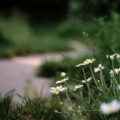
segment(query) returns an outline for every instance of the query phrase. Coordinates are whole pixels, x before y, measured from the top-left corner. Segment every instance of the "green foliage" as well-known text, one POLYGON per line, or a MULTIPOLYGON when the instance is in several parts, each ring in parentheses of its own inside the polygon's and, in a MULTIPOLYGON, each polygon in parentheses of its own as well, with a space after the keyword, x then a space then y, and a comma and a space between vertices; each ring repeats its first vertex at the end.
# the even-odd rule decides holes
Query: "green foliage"
POLYGON ((71 49, 71 47, 69 46, 67 41, 64 41, 58 37, 54 34, 53 35, 53 30, 52 33, 50 29, 50 31, 45 30, 45 33, 42 32, 42 27, 41 29, 39 28, 40 33, 33 30, 32 31, 32 27, 29 24, 27 19, 24 16, 17 13, 18 14, 12 14, 14 15, 7 19, 1 17, 0 20, 0 57, 11 57, 17 55, 24 55, 32 53, 36 53, 53 52, 66 51, 71 49))
POLYGON ((54 102, 50 101, 46 99, 41 99, 43 98, 38 97, 34 99, 27 99, 23 96, 21 96, 21 98, 24 102, 22 104, 18 104, 10 103, 12 102, 13 94, 14 91, 11 91, 7 93, 4 98, 0 98, 0 120, 30 120, 30 119, 35 120, 42 120, 40 119, 47 120, 64 120, 64 116, 61 114, 56 113, 55 110, 59 110, 61 109, 59 105, 54 102))
POLYGON ((12 90, 6 94, 3 98, 1 96, 0 101, 0 109, 1 107, 0 112, 0 120, 4 120, 8 119, 9 115, 9 113, 8 115, 11 105, 12 98, 13 96, 14 90, 12 90))
MULTIPOLYGON (((71 78, 71 81, 72 83, 75 78, 78 79, 83 78, 82 73, 83 75, 83 72, 75 67, 76 64, 78 64, 84 60, 85 60, 86 57, 84 57, 82 58, 73 59, 67 58, 62 59, 64 60, 57 62, 59 61, 54 62, 56 61, 48 61, 44 62, 41 66, 39 66, 37 70, 37 74, 38 76, 49 77, 55 77, 55 81, 57 79, 61 79, 55 76, 57 76, 62 72, 67 72, 69 77, 71 78)), ((87 74, 88 78, 89 77, 89 73, 87 71, 90 69, 86 67, 85 70, 87 74)))
POLYGON ((102 17, 104 16, 108 18, 111 18, 111 12, 115 12, 119 13, 119 5, 120 5, 119 1, 110 0, 112 1, 106 0, 83 0, 85 1, 77 0, 70 0, 68 6, 69 4, 69 16, 81 18, 81 19, 89 21, 91 19, 93 19, 93 17, 102 17))
POLYGON ((71 65, 70 67, 70 65, 65 63, 66 62, 60 61, 62 62, 47 61, 43 64, 43 65, 38 68, 38 73, 37 74, 41 76, 51 77, 56 76, 57 72, 66 71, 70 70, 71 65))
MULTIPOLYGON (((11 16, 8 20, 1 18, 0 19, 0 41, 1 39, 0 46, 0 56, 3 57, 11 57, 17 55, 25 55, 31 53, 35 53, 54 52, 58 51, 57 52, 70 50, 71 48, 69 45, 69 40, 77 40, 81 42, 84 42, 90 45, 96 46, 96 48, 100 48, 101 50, 105 49, 106 52, 106 45, 107 46, 113 50, 111 51, 119 51, 119 44, 117 44, 119 41, 119 34, 120 30, 119 29, 120 25, 119 20, 120 22, 120 18, 119 14, 113 12, 112 14, 111 12, 111 20, 106 21, 105 18, 100 18, 92 21, 86 22, 80 21, 77 19, 71 19, 55 25, 42 25, 38 26, 34 29, 28 24, 28 20, 22 15, 14 14, 16 15, 11 16), (83 32, 87 32, 89 36, 87 37, 83 36, 83 32), (104 41, 105 45, 104 43, 100 41, 104 41)), ((108 50, 107 50, 108 53, 110 51, 108 50)))

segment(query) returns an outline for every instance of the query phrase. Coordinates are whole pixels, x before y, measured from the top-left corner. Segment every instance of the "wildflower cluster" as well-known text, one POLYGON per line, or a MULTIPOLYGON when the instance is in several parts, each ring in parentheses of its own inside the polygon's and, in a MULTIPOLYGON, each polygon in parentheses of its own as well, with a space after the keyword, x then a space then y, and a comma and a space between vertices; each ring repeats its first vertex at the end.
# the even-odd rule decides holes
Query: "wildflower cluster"
POLYGON ((94 72, 99 72, 105 68, 100 64, 99 64, 97 68, 94 68, 94 72))
MULTIPOLYGON (((63 91, 67 90, 67 87, 63 87, 62 85, 60 86, 52 87, 50 88, 50 92, 57 94, 58 94, 63 91)), ((57 81, 56 84, 60 84, 64 83, 68 80, 70 79, 67 77, 66 78, 66 73, 65 72, 61 72, 61 75, 62 79, 57 81)))
POLYGON ((118 59, 120 59, 120 54, 116 53, 112 55, 106 55, 106 58, 110 58, 112 61, 116 58, 115 57, 118 59))
MULTIPOLYGON (((110 86, 105 80, 105 78, 103 72, 100 72, 106 68, 101 64, 98 64, 98 67, 94 68, 93 69, 91 64, 95 61, 94 57, 93 59, 87 59, 81 63, 76 65, 76 67, 78 67, 88 65, 88 68, 90 68, 91 77, 87 78, 84 69, 84 67, 82 68, 83 72, 84 80, 80 80, 80 83, 76 84, 73 88, 70 87, 70 89, 68 88, 69 86, 66 81, 70 80, 69 79, 66 75, 66 73, 65 72, 61 72, 61 80, 59 80, 55 83, 58 84, 62 84, 62 85, 50 88, 50 92, 55 93, 53 94, 58 94, 61 92, 66 91, 66 97, 68 100, 69 104, 67 108, 68 111, 73 113, 76 117, 78 113, 81 112, 80 115, 86 111, 87 113, 88 108, 84 108, 88 105, 88 106, 92 104, 91 103, 95 101, 96 102, 95 98, 98 97, 99 100, 100 98, 102 102, 99 105, 99 110, 95 110, 101 112, 102 114, 107 115, 112 114, 119 111, 120 109, 120 96, 119 94, 120 86, 119 82, 116 81, 116 79, 112 78, 109 80, 113 81, 108 83, 110 83, 110 86), (104 100, 106 100, 107 96, 109 98, 112 93, 112 97, 115 96, 113 100, 112 101, 108 103, 104 102, 104 100), (79 108, 73 103, 75 100, 76 99, 80 101, 78 102, 77 102, 80 107, 79 108), (96 73, 99 72, 99 81, 98 78, 96 79, 94 74, 96 73), (72 93, 71 95, 75 96, 73 98, 68 95, 68 93, 72 93), (94 82, 94 84, 90 84, 90 81, 94 82), (85 104, 88 104, 84 106, 84 102, 87 101, 85 104), (67 90, 72 90, 71 92, 67 90), (103 98, 105 98, 105 99, 101 99, 103 98), (96 95, 97 92, 97 97, 96 95), (93 71, 94 69, 94 73, 93 71), (79 90, 81 91, 78 91, 79 90), (76 92, 77 91, 79 92, 76 92)), ((110 74, 113 78, 114 77, 114 75, 118 75, 120 72, 120 68, 113 68, 113 70, 110 70, 110 74)), ((107 55, 107 57, 108 57, 113 61, 115 57, 119 59, 120 57, 120 55, 118 54, 115 54, 111 55, 107 55)), ((62 108, 65 104, 63 106, 64 101, 63 100, 61 106, 62 108)))
POLYGON ((118 75, 120 72, 120 68, 116 68, 112 70, 110 70, 110 76, 113 77, 114 75, 118 75))

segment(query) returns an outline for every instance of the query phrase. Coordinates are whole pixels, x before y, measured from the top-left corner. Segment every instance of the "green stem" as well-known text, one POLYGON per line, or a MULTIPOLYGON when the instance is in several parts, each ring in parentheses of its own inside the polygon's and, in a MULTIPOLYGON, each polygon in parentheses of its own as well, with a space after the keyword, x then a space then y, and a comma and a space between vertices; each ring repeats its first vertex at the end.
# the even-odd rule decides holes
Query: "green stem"
MULTIPOLYGON (((89 104, 91 100, 92 97, 93 99, 91 92, 89 85, 88 83, 87 86, 89 93, 89 104), (90 97, 91 97, 91 98, 90 99, 90 97)), ((84 79, 87 80, 84 68, 83 69, 84 79)))
POLYGON ((90 70, 94 81, 96 86, 97 86, 97 83, 93 73, 91 65, 90 66, 90 70))
POLYGON ((102 71, 100 71, 100 78, 102 85, 103 86, 108 90, 107 86, 105 82, 104 77, 102 71))

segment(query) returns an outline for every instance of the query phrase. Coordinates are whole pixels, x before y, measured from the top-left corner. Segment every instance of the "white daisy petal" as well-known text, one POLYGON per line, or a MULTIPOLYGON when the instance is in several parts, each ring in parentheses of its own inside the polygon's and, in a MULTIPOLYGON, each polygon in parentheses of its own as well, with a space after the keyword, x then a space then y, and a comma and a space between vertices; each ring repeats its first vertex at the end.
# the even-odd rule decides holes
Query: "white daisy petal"
POLYGON ((114 100, 110 103, 102 103, 100 106, 100 111, 104 114, 108 115, 119 111, 120 109, 120 102, 116 100, 114 100))
POLYGON ((65 72, 61 72, 61 77, 65 77, 66 75, 66 73, 65 72))

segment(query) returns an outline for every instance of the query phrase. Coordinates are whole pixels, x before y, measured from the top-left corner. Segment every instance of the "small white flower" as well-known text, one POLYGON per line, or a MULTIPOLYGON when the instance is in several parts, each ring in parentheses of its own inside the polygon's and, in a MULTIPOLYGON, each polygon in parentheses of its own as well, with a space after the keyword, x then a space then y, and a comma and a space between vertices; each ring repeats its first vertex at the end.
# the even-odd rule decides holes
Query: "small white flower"
POLYGON ((119 74, 119 69, 114 69, 114 73, 117 74, 119 74))
POLYGON ((114 56, 116 55, 110 55, 110 59, 113 60, 114 60, 114 56))
POLYGON ((110 73, 111 75, 114 74, 113 70, 110 70, 110 73))
POLYGON ((60 105, 63 105, 63 102, 61 100, 60 105))
POLYGON ((58 113, 58 110, 54 110, 55 113, 58 113))
POLYGON ((83 36, 85 36, 86 32, 83 32, 83 36))
POLYGON ((106 55, 106 57, 111 59, 113 61, 115 56, 118 54, 114 54, 112 55, 106 55))
POLYGON ((66 87, 58 86, 56 87, 51 87, 50 90, 51 93, 58 94, 63 91, 67 90, 67 88, 66 87))
POLYGON ((83 31, 83 36, 84 36, 88 37, 88 33, 84 32, 83 31))
POLYGON ((99 72, 101 70, 98 68, 94 68, 94 72, 99 72))
POLYGON ((120 54, 117 54, 117 59, 120 59, 120 54))
POLYGON ((110 74, 112 78, 114 75, 118 75, 120 72, 120 68, 115 68, 114 70, 110 70, 110 74))
POLYGON ((109 55, 106 55, 107 60, 109 57, 109 55))
POLYGON ((114 75, 114 71, 112 70, 110 70, 110 76, 113 77, 114 75))
POLYGON ((100 64, 99 64, 97 68, 94 68, 94 72, 99 72, 105 68, 100 64))
POLYGON ((108 115, 112 113, 118 112, 120 109, 120 102, 116 100, 114 100, 110 103, 102 103, 100 106, 100 111, 104 114, 108 115))
POLYGON ((90 82, 92 78, 92 77, 90 77, 85 81, 90 82))
POLYGON ((97 80, 98 83, 100 83, 100 80, 97 80))
POLYGON ((86 59, 84 62, 85 65, 91 64, 95 61, 94 57, 93 59, 86 59))
POLYGON ((74 90, 75 91, 78 89, 82 88, 84 86, 82 85, 75 85, 74 90))
POLYGON ((86 81, 84 80, 80 81, 83 83, 86 83, 86 81))
POLYGON ((66 73, 65 72, 61 72, 61 77, 65 77, 66 75, 66 73))
POLYGON ((65 78, 63 78, 63 79, 56 82, 56 84, 63 83, 67 81, 68 80, 70 79, 67 77, 65 78))
POLYGON ((106 57, 112 59, 110 60, 114 60, 115 56, 116 56, 117 59, 120 59, 120 54, 116 53, 112 55, 106 55, 106 57))

